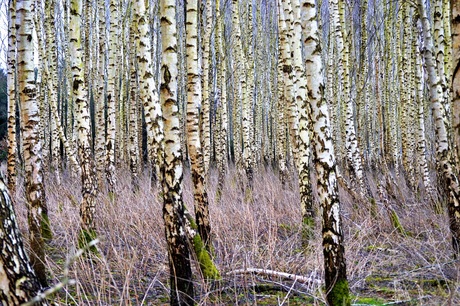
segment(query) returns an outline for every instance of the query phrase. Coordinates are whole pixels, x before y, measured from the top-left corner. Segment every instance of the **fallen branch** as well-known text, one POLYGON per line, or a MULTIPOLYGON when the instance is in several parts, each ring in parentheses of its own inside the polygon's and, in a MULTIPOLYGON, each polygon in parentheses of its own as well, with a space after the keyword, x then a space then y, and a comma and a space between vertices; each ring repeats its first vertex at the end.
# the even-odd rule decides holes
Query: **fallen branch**
POLYGON ((231 275, 248 274, 252 273, 265 275, 270 276, 275 276, 280 277, 286 279, 292 280, 303 283, 315 283, 319 284, 323 282, 319 279, 315 278, 311 276, 309 277, 293 274, 287 273, 271 270, 265 269, 251 268, 248 268, 244 269, 239 269, 227 272, 225 275, 231 275))

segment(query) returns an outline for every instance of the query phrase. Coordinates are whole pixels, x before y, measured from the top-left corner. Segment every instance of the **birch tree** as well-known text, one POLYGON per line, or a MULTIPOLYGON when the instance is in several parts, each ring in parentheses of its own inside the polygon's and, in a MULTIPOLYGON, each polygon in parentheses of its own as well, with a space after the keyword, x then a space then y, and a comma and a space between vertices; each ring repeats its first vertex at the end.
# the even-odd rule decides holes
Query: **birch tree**
POLYGON ((160 0, 160 6, 162 45, 162 53, 160 99, 162 107, 164 122, 164 165, 162 170, 164 174, 163 183, 163 216, 165 224, 165 231, 169 256, 171 305, 193 305, 193 288, 191 267, 189 258, 190 252, 184 228, 184 208, 182 196, 182 182, 183 174, 182 155, 180 141, 180 131, 179 110, 177 98, 178 59, 177 55, 176 0, 160 0))
POLYGON ((453 70, 448 72, 452 73, 451 87, 452 95, 453 119, 453 140, 455 152, 456 159, 457 163, 460 162, 460 3, 457 1, 451 0, 451 14, 452 36, 452 64, 451 64, 453 70))
POLYGON ((117 63, 120 63, 117 59, 117 50, 119 51, 120 44, 118 43, 119 35, 118 31, 119 27, 118 4, 116 0, 110 0, 109 6, 110 14, 109 43, 108 65, 107 92, 107 132, 105 150, 106 159, 105 168, 109 192, 113 192, 114 185, 116 181, 115 178, 115 158, 116 120, 116 109, 115 109, 117 101, 116 86, 118 82, 117 73, 117 63))
POLYGON ((147 146, 148 154, 154 174, 154 179, 161 180, 161 167, 163 163, 162 151, 163 129, 162 112, 157 87, 154 75, 150 38, 150 31, 147 18, 147 8, 144 0, 139 0, 134 3, 134 17, 137 21, 138 27, 138 31, 136 37, 137 59, 138 65, 140 96, 140 101, 143 103, 147 133, 147 146))
POLYGON ((196 220, 198 231, 208 250, 211 250, 211 231, 209 219, 208 199, 205 182, 204 162, 202 151, 199 127, 199 111, 202 99, 202 92, 200 72, 198 61, 198 0, 189 0, 186 5, 186 49, 187 71, 187 100, 186 123, 188 152, 190 157, 192 178, 194 189, 194 196, 196 220))
POLYGON ((345 102, 345 142, 348 164, 352 178, 356 177, 356 181, 362 195, 364 195, 366 191, 362 166, 362 161, 357 139, 354 120, 354 107, 350 90, 350 67, 349 60, 350 52, 349 39, 351 39, 345 25, 345 1, 332 0, 331 3, 331 16, 330 18, 333 22, 335 29, 337 48, 339 53, 338 64, 338 72, 339 78, 343 86, 343 90, 345 102))
POLYGON ((460 250, 460 189, 457 170, 453 156, 451 146, 448 137, 449 124, 442 103, 442 93, 441 80, 437 74, 436 67, 436 62, 433 53, 433 43, 430 24, 426 12, 423 0, 418 0, 418 8, 421 18, 422 28, 422 32, 424 40, 424 50, 423 54, 426 66, 433 120, 435 127, 436 165, 440 187, 443 191, 447 199, 447 205, 448 209, 453 248, 455 257, 459 256, 460 250))
POLYGON ((303 34, 306 54, 305 59, 307 91, 310 99, 310 104, 304 103, 303 108, 311 107, 311 114, 313 128, 312 133, 314 161, 317 175, 317 188, 320 204, 322 208, 322 226, 323 248, 327 300, 330 305, 350 305, 349 289, 346 272, 345 254, 343 243, 343 231, 342 226, 334 150, 330 131, 329 110, 323 95, 323 78, 320 41, 317 20, 317 13, 315 1, 309 0, 302 0, 303 18, 303 34))
MULTIPOLYGON (((26 253, 13 206, 13 204, 7 188, 2 179, 0 179, 0 238, 2 242, 0 246, 0 304, 14 306, 23 304, 39 294, 43 287, 38 279, 26 253)), ((47 305, 46 300, 35 305, 47 305)))
POLYGON ((16 26, 18 38, 18 88, 21 111, 21 125, 23 141, 23 149, 25 173, 24 173, 28 211, 28 217, 31 251, 31 262, 41 286, 47 286, 44 250, 45 246, 44 239, 51 239, 47 208, 45 200, 45 193, 43 184, 42 163, 42 144, 38 132, 38 128, 40 117, 34 74, 34 63, 33 16, 35 9, 35 5, 33 1, 27 0, 18 0, 16 8, 16 26))
POLYGON ((87 90, 85 87, 85 72, 82 59, 83 53, 81 37, 81 32, 82 0, 71 0, 70 5, 70 26, 72 30, 70 33, 70 42, 69 47, 71 56, 72 84, 73 96, 75 100, 76 108, 75 114, 76 118, 77 139, 78 151, 81 165, 82 201, 80 207, 81 230, 79 242, 82 246, 94 239, 96 235, 95 227, 93 221, 96 208, 97 184, 93 156, 90 144, 90 139, 91 135, 90 128, 90 117, 87 90))

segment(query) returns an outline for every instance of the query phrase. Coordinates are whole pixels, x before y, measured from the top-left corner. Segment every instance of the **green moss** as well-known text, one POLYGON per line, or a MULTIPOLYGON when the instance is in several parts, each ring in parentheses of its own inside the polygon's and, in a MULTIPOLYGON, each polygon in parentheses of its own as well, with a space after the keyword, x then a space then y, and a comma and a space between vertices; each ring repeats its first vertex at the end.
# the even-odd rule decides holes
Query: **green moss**
POLYGON ((332 306, 351 305, 351 301, 349 291, 348 281, 345 279, 339 279, 341 280, 337 280, 337 281, 331 289, 327 296, 327 299, 330 305, 332 306))
MULTIPOLYGON (((210 254, 206 249, 200 235, 197 232, 193 238, 193 241, 195 253, 197 257, 203 277, 207 280, 220 280, 221 278, 220 274, 214 263, 211 258, 210 254)), ((192 229, 197 230, 197 226, 192 217, 188 218, 190 225, 192 229)), ((212 250, 209 251, 212 252, 212 250)))
POLYGON ((207 280, 218 280, 221 278, 220 274, 206 249, 199 234, 196 234, 193 239, 194 247, 195 252, 200 265, 200 268, 203 274, 203 277, 207 280))
POLYGON ((358 304, 371 305, 382 306, 386 304, 387 303, 383 300, 379 298, 369 297, 360 297, 356 299, 353 304, 358 304))
POLYGON ((390 214, 390 218, 393 226, 401 235, 406 236, 408 235, 407 231, 404 228, 400 222, 399 218, 397 214, 394 210, 391 210, 390 214))
POLYGON ((42 236, 45 241, 49 241, 52 240, 52 233, 50 225, 50 223, 48 215, 44 212, 42 212, 41 217, 41 230, 42 236))
MULTIPOLYGON (((97 234, 95 230, 93 229, 88 230, 82 229, 80 232, 78 239, 78 247, 82 249, 83 249, 87 248, 89 243, 97 238, 97 234)), ((94 255, 98 255, 99 253, 95 245, 89 247, 89 251, 94 255)))
POLYGON ((377 275, 372 275, 365 278, 365 281, 369 283, 384 282, 390 282, 394 279, 390 277, 381 276, 377 275))

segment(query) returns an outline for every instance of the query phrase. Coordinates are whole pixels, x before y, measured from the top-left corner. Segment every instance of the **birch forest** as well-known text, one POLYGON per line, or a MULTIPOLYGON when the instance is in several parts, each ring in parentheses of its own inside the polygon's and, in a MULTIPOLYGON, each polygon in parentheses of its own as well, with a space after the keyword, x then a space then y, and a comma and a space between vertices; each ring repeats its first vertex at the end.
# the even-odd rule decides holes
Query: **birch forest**
POLYGON ((0 305, 460 305, 460 0, 2 0, 0 6, 3 21, 0 90, 0 305))

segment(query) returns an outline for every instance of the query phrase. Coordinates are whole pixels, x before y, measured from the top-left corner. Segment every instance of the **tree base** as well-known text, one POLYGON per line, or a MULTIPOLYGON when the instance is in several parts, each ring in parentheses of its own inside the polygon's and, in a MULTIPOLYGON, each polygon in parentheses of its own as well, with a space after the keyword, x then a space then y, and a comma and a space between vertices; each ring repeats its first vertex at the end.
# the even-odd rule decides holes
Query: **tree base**
POLYGON ((343 279, 339 280, 337 280, 337 281, 333 286, 330 291, 327 295, 327 299, 329 303, 329 305, 334 306, 340 306, 344 305, 346 306, 351 305, 351 301, 349 291, 348 281, 343 279))

